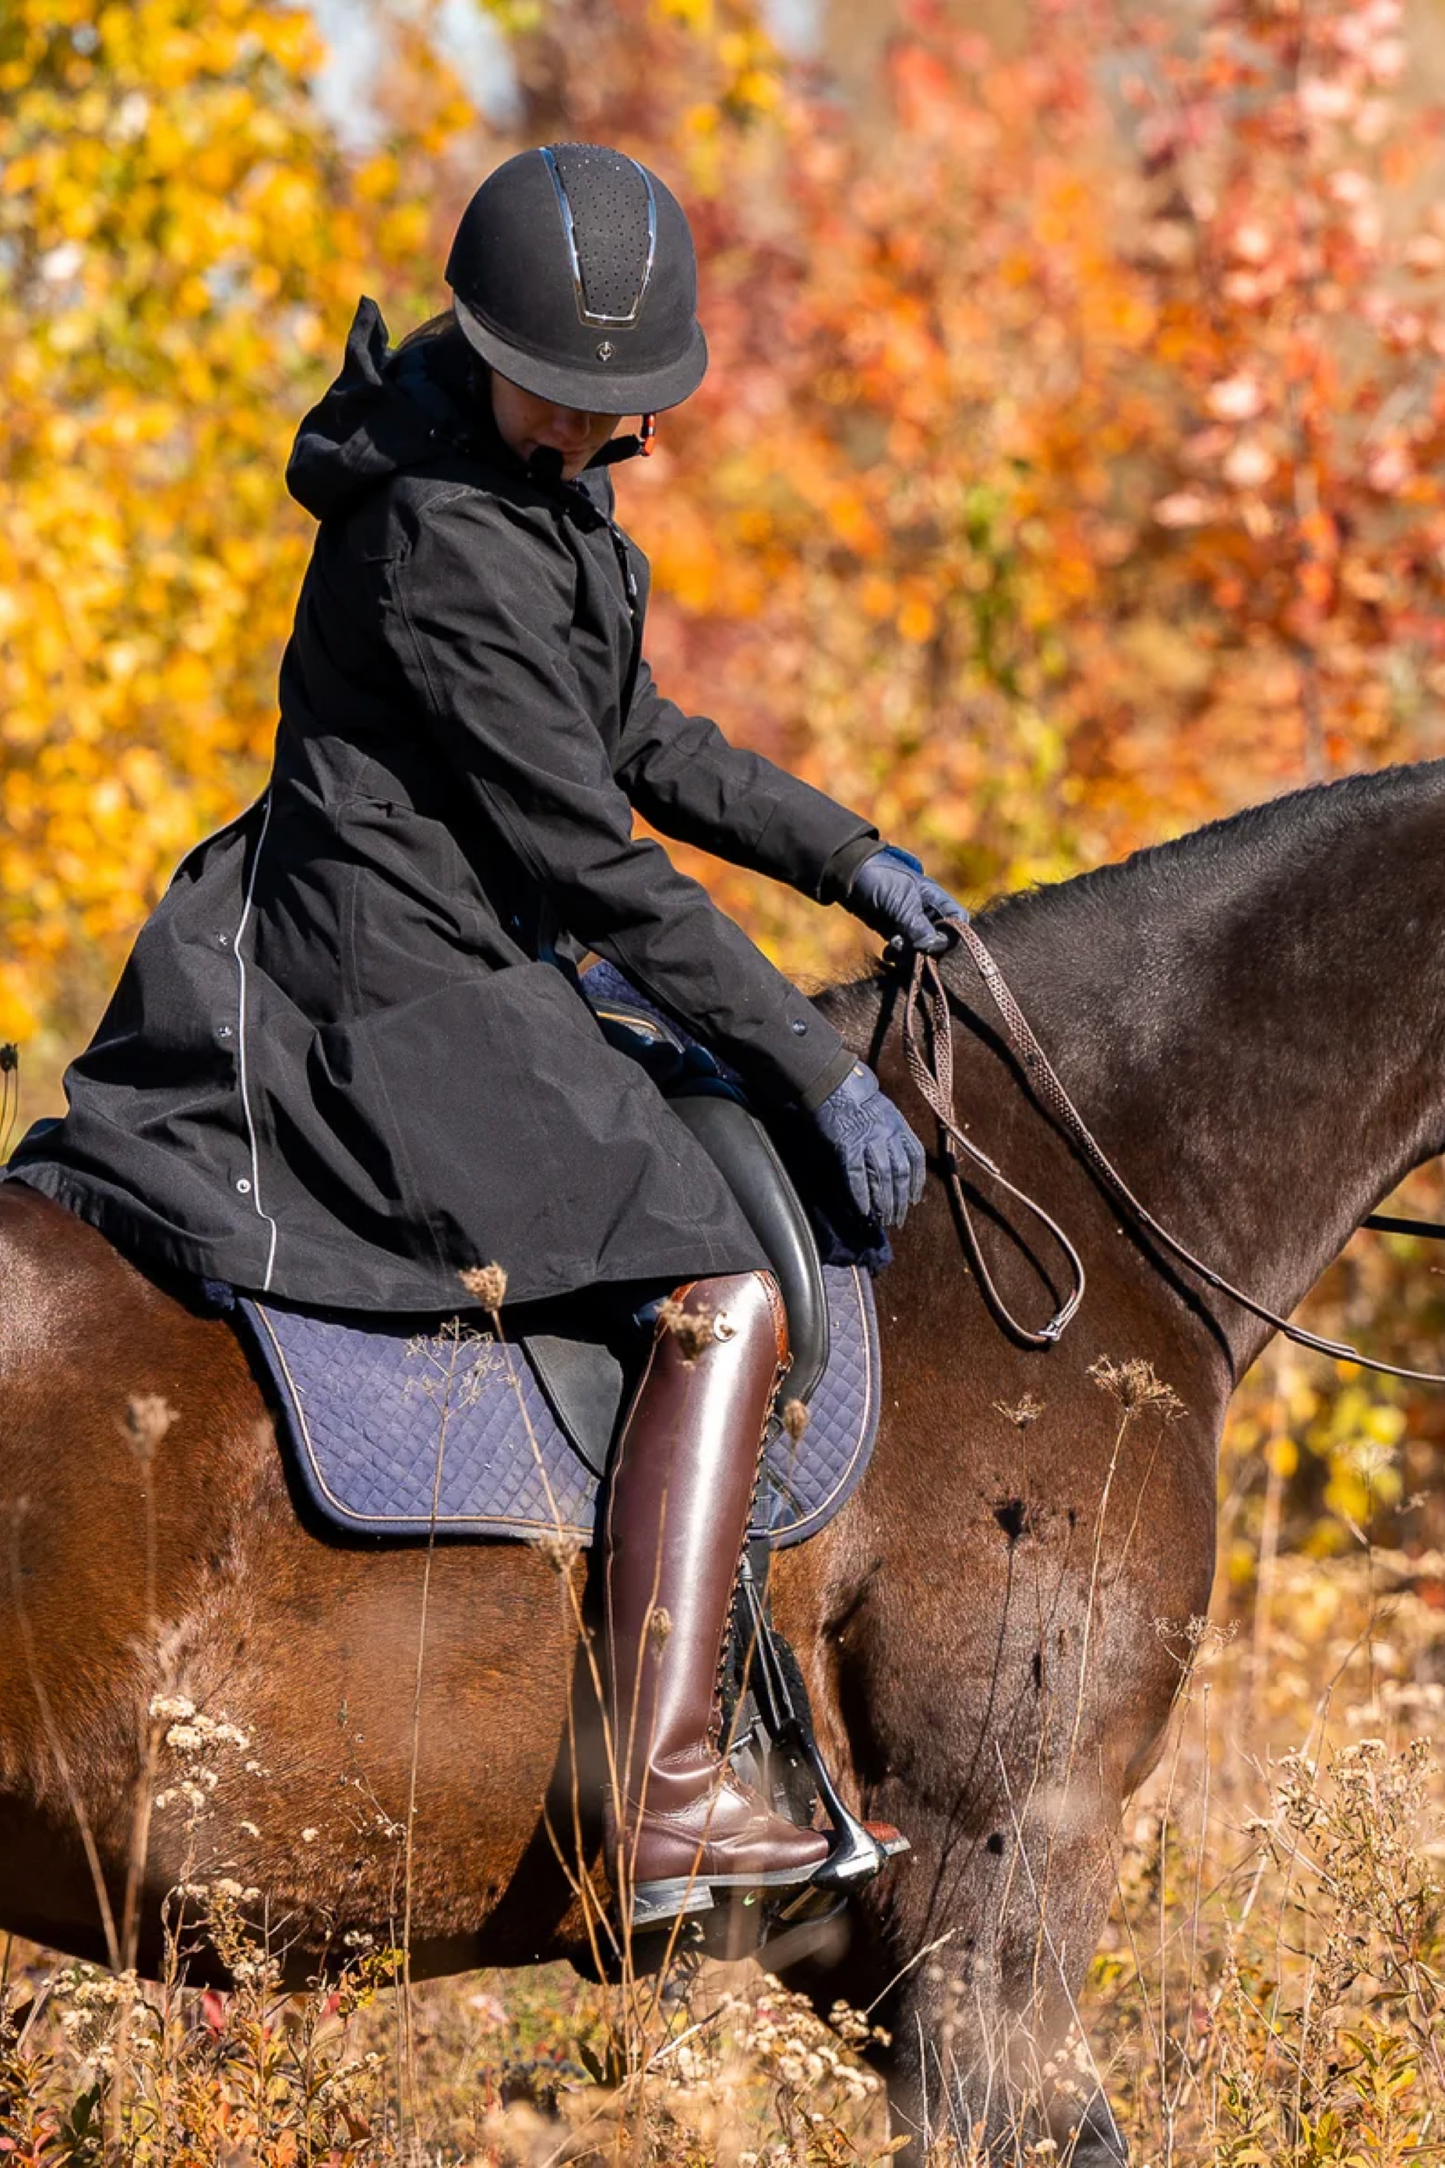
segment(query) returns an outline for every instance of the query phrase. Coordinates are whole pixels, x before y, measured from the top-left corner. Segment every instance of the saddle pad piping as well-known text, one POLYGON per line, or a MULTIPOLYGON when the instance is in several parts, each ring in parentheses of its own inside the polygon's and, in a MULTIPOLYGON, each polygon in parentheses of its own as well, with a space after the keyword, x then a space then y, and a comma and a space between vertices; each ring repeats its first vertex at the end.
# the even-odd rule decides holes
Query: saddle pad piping
MULTIPOLYGON (((591 1539, 592 1527, 559 1519, 551 1529, 528 1516, 438 1514, 410 1519, 402 1530, 393 1515, 365 1513, 336 1496, 329 1484, 311 1438, 303 1399, 264 1307, 247 1301, 243 1306, 254 1327, 264 1331, 276 1375, 283 1385, 288 1418, 310 1487, 338 1524, 382 1535, 420 1537, 432 1530, 480 1535, 515 1535, 533 1540, 551 1533, 577 1536, 585 1543, 591 1539)), ((515 1386, 515 1374, 511 1367, 513 1350, 503 1343, 502 1350, 507 1359, 509 1380, 515 1386)), ((445 1431, 439 1436, 439 1460, 445 1460, 445 1431)))
POLYGON ((800 1520, 785 1522, 772 1530, 750 1529, 750 1537, 768 1535, 777 1547, 788 1547, 802 1541, 829 1520, 855 1485, 860 1461, 870 1454, 880 1412, 880 1396, 875 1393, 876 1345, 876 1317, 864 1301, 859 1278, 861 1267, 849 1267, 863 1323, 862 1343, 865 1386, 857 1433, 848 1461, 828 1495, 800 1520))

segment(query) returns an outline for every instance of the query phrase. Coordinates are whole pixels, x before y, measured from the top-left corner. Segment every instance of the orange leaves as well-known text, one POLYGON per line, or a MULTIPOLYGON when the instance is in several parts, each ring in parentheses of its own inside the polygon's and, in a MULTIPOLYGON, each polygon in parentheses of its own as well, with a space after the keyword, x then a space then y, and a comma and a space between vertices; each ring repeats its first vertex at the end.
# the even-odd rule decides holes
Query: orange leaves
POLYGON ((891 56, 892 85, 899 125, 910 133, 942 133, 951 125, 957 106, 955 77, 945 57, 921 44, 904 42, 897 46, 891 56))
MULTIPOLYGON (((1445 407, 1419 357, 1445 354, 1441 252, 1429 219, 1397 248, 1410 287, 1391 285, 1390 200, 1404 146, 1383 104, 1393 61, 1374 47, 1396 34, 1381 16, 1363 47, 1347 29, 1369 11, 1339 2, 1300 15, 1249 10, 1249 28, 1172 46, 1162 25, 1149 30, 1152 73, 1128 80, 1124 126, 1097 88, 1114 18, 1089 6, 1038 11, 1017 59, 958 41, 942 13, 917 10, 889 57, 893 125, 870 140, 795 110, 766 230, 775 244, 779 200, 789 203, 787 246, 758 257, 745 199, 728 227, 741 288, 723 287, 715 366, 676 486, 709 503, 720 475, 772 507, 764 533, 735 520, 723 560, 766 564, 765 609, 730 621, 714 587, 699 690, 760 735, 873 807, 892 806, 986 885, 1013 868, 1121 848, 1299 779, 1308 763, 1410 750, 1409 707, 1438 658, 1426 628, 1443 617, 1437 537, 1445 407), (1042 770, 1024 752, 1038 729, 1054 750, 1042 770), (754 332, 780 312, 790 328, 784 340, 754 332)), ((659 623, 666 623, 670 573, 659 579, 659 623)))

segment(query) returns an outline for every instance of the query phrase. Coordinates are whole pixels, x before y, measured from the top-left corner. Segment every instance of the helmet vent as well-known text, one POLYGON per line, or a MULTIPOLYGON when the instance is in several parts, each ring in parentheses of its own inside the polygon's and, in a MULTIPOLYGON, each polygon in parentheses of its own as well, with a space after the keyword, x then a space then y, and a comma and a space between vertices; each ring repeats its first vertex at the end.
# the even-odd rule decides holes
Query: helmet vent
POLYGON ((637 323, 651 275, 656 248, 656 208, 649 176, 635 161, 602 146, 567 143, 541 150, 553 178, 569 248, 580 319, 586 324, 627 327, 637 323))

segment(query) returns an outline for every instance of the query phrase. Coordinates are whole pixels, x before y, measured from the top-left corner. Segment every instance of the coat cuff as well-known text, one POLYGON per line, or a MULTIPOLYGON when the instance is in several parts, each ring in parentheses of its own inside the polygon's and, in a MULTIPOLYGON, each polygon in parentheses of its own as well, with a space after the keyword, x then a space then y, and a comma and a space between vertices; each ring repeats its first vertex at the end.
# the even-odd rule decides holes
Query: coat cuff
POLYGON ((884 847, 877 828, 870 828, 864 833, 851 838, 832 853, 824 866, 818 889, 819 900, 826 904, 845 902, 855 876, 860 866, 884 847))
POLYGON ((841 1084, 853 1068, 855 1058, 850 1049, 844 1046, 837 1056, 799 1097, 797 1103, 804 1113, 814 1113, 841 1084))

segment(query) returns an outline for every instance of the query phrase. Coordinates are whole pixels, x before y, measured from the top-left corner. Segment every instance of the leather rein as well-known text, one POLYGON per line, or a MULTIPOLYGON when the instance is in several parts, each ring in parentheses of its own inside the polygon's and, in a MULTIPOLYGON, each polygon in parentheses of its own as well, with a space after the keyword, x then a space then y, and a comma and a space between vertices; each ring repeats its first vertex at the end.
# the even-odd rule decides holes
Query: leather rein
MULTIPOLYGON (((911 1079, 940 1126, 944 1169, 967 1253, 995 1321, 1025 1346, 1047 1349, 1059 1340, 1079 1309, 1087 1285, 1084 1265, 1076 1246, 1042 1206, 1007 1179, 995 1162, 970 1139, 958 1122, 954 1105, 951 1015, 946 987, 936 958, 914 951, 904 1004, 903 1039, 911 1079), (1071 1291, 1053 1317, 1041 1328, 1026 1327, 1010 1310, 985 1262, 968 1202, 960 1154, 986 1173, 1051 1234, 1069 1263, 1071 1291)), ((973 962, 1001 1018, 1006 1037, 1036 1101, 1079 1152, 1096 1179, 1136 1223, 1204 1283, 1298 1345, 1380 1373, 1419 1383, 1445 1385, 1445 1374, 1417 1371, 1368 1357, 1348 1343, 1329 1340, 1289 1322, 1205 1263, 1164 1227, 1135 1196, 1097 1142, 1066 1091, 987 946, 968 921, 956 918, 947 925, 973 962)), ((1445 1224, 1370 1214, 1362 1224, 1377 1230, 1445 1239, 1445 1224)))

